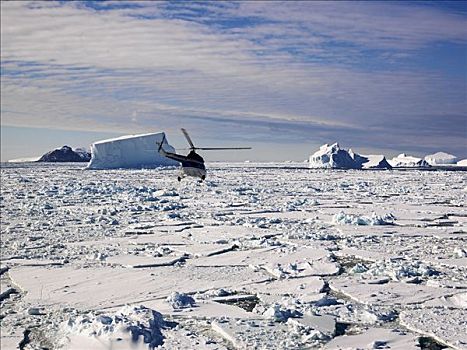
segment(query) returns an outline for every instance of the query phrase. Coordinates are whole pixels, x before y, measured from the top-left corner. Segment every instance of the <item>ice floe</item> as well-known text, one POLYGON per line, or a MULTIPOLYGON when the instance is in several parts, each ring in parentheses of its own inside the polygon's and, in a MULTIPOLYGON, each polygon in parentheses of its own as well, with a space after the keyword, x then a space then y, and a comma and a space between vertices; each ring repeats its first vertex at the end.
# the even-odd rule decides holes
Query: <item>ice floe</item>
POLYGON ((437 307, 430 308, 427 307, 423 308, 417 308, 403 311, 400 315, 401 323, 409 329, 422 333, 435 339, 439 342, 455 349, 463 349, 467 348, 467 334, 466 330, 467 312, 466 308, 459 309, 441 308, 437 307))

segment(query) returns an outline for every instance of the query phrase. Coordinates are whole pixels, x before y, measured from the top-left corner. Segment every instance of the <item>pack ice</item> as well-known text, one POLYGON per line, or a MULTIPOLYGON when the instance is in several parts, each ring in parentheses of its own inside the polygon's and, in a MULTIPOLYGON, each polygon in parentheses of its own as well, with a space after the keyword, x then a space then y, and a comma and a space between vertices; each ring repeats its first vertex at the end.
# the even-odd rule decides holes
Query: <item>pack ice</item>
POLYGON ((169 167, 133 171, 129 169, 82 171, 79 164, 61 163, 2 164, 0 194, 0 261, 0 349, 98 350, 207 349, 231 350, 268 349, 391 349, 396 350, 467 349, 467 242, 466 173, 461 171, 333 171, 305 168, 299 163, 260 164, 252 163, 211 163, 209 179, 201 184, 195 181, 177 182, 177 169, 169 167))
MULTIPOLYGON (((157 150, 158 143, 162 142, 164 134, 162 131, 158 133, 153 133, 134 135, 127 135, 116 138, 108 139, 95 142, 91 145, 91 159, 87 169, 105 169, 128 168, 147 168, 161 166, 176 166, 178 163, 160 155, 157 150)), ((164 149, 169 152, 175 152, 174 148, 168 144, 167 139, 164 139, 164 149)))

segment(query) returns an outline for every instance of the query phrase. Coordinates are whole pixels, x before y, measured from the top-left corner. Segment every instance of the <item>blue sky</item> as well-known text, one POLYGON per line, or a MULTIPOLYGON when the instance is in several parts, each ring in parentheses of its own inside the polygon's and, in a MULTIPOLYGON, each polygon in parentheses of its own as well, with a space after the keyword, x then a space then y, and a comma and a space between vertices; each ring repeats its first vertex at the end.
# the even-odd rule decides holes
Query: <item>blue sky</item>
POLYGON ((101 2, 1 2, 1 160, 38 155, 64 144, 79 147, 100 139, 119 135, 164 130, 174 147, 184 147, 185 143, 179 131, 182 126, 188 129, 196 143, 204 146, 251 145, 254 151, 211 153, 208 160, 304 160, 322 144, 337 142, 360 153, 383 153, 390 157, 403 152, 420 156, 438 151, 448 152, 467 159, 467 2, 259 2, 101 2))

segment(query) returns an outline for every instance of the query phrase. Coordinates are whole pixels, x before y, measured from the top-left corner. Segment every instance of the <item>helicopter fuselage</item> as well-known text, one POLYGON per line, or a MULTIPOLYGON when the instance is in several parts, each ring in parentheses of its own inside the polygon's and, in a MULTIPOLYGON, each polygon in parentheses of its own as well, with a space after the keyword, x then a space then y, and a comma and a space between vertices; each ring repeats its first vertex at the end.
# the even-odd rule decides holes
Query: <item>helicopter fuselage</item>
POLYGON ((203 180, 205 179, 206 175, 206 169, 204 163, 204 159, 198 154, 192 150, 185 158, 184 160, 179 160, 181 163, 181 168, 183 176, 187 176, 198 177, 203 180))
POLYGON ((164 156, 177 161, 181 163, 181 175, 178 177, 179 181, 186 176, 198 177, 202 180, 204 180, 206 176, 206 169, 204 163, 204 159, 198 154, 192 150, 187 156, 164 151, 161 147, 159 151, 164 156))

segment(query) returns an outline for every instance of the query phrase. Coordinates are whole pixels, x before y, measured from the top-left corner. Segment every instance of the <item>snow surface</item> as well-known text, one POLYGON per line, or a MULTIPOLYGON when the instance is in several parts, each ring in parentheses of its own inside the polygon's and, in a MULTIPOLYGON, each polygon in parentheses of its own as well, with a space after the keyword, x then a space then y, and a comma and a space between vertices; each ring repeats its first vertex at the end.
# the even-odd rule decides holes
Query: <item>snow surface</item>
POLYGON ((392 167, 396 168, 397 167, 428 167, 430 166, 428 162, 426 160, 419 158, 407 155, 403 153, 395 157, 391 160, 388 162, 390 163, 392 167))
POLYGON ((79 164, 7 164, 1 168, 1 240, 0 245, 1 349, 16 349, 21 342, 23 349, 150 349, 156 346, 161 349, 295 349, 314 348, 337 349, 420 349, 419 342, 429 341, 459 349, 466 349, 465 324, 467 317, 467 245, 466 172, 455 171, 334 172, 300 167, 296 164, 208 164, 209 178, 204 182, 177 182, 177 169, 81 171, 79 164))
POLYGON ((425 160, 431 165, 449 165, 456 164, 457 160, 457 157, 453 155, 443 152, 439 152, 425 156, 425 160))
MULTIPOLYGON (((115 138, 94 142, 91 146, 91 160, 88 166, 89 169, 105 169, 128 168, 144 168, 162 166, 176 166, 178 163, 160 155, 157 150, 158 148, 158 143, 162 142, 164 133, 152 133, 136 135, 127 135, 115 138)), ((168 144, 167 140, 164 140, 164 149, 168 152, 175 152, 174 148, 168 144)))

